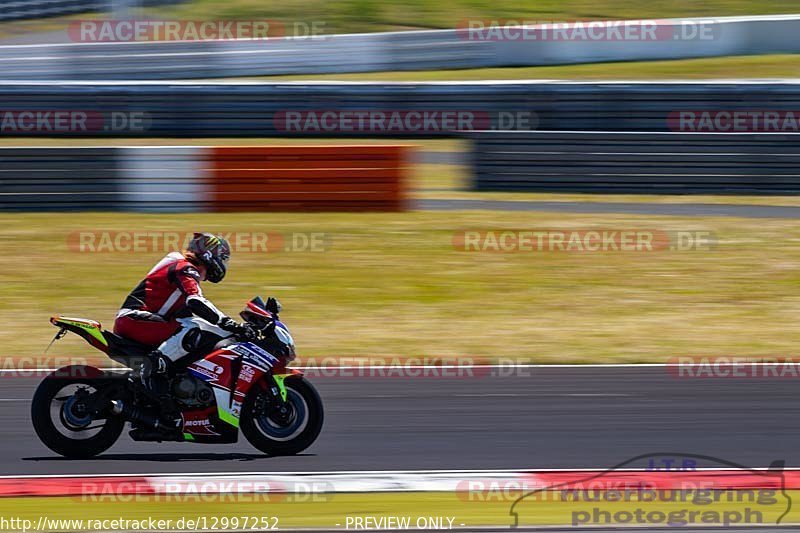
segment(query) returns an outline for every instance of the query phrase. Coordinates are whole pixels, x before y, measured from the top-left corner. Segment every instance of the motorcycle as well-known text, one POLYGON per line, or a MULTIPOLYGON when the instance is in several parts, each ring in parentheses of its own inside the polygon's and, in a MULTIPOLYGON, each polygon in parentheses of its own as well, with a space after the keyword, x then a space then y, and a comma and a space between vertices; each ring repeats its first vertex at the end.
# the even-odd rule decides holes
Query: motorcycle
MULTIPOLYGON (((296 357, 294 341, 288 329, 279 319, 280 304, 272 297, 266 302, 256 296, 240 315, 259 333, 255 340, 245 340, 232 336, 218 344, 210 353, 194 361, 178 362, 165 378, 170 405, 178 415, 173 424, 165 423, 163 415, 164 398, 143 387, 132 370, 106 371, 87 365, 70 365, 54 371, 41 382, 34 395, 31 411, 33 426, 40 440, 51 450, 68 458, 89 458, 104 452, 116 442, 127 423, 131 423, 130 437, 137 441, 172 441, 216 444, 237 442, 239 429, 252 445, 267 455, 290 455, 302 452, 316 440, 322 428, 324 415, 320 395, 300 371, 287 367, 296 357)), ((102 329, 98 321, 60 316, 51 317, 51 323, 59 328, 54 341, 74 332, 115 361, 132 369, 153 349, 102 329)))

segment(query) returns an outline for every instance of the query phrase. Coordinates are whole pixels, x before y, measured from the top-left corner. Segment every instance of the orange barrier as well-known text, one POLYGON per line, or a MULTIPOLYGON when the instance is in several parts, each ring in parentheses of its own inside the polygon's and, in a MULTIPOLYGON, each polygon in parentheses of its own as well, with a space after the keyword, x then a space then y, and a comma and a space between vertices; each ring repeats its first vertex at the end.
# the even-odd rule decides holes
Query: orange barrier
POLYGON ((406 186, 404 178, 407 166, 409 146, 350 146, 274 146, 252 147, 215 147, 211 149, 212 174, 210 195, 211 210, 220 212, 243 211, 401 211, 406 208, 406 186))

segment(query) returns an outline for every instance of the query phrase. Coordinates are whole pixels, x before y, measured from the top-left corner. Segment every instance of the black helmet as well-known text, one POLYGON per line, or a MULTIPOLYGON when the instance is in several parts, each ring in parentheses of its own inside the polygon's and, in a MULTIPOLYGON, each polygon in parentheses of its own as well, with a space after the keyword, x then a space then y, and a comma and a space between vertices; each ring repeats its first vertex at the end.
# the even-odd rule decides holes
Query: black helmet
POLYGON ((195 233, 188 246, 188 250, 194 253, 198 259, 202 262, 206 269, 206 279, 213 283, 218 283, 225 277, 227 269, 227 264, 230 258, 230 246, 227 240, 220 236, 217 236, 210 233, 195 233))

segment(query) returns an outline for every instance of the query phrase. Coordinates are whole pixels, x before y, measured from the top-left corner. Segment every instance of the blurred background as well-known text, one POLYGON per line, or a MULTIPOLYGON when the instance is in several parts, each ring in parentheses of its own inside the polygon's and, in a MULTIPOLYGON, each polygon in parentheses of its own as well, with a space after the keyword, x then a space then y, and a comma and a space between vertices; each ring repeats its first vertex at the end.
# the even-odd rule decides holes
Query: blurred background
MULTIPOLYGON (((235 249, 229 281, 209 291, 231 314, 252 295, 266 290, 282 297, 297 329, 301 354, 308 357, 429 356, 510 357, 539 362, 662 361, 687 353, 766 355, 790 352, 797 337, 791 326, 796 311, 794 225, 761 205, 796 205, 794 142, 774 134, 797 132, 797 28, 796 3, 746 0, 631 2, 620 1, 454 2, 265 2, 17 0, 0 5, 0 74, 3 248, 26 268, 2 268, 2 316, 34 332, 22 338, 10 328, 0 335, 14 357, 33 356, 28 340, 48 335, 46 317, 55 312, 75 313, 109 321, 133 284, 168 249, 153 241, 134 248, 119 240, 99 252, 76 241, 115 232, 184 234, 196 230, 326 236, 324 248, 235 249), (717 246, 636 253, 605 249, 580 252, 463 250, 456 242, 460 231, 587 230, 599 228, 710 232, 717 246), (297 155, 255 151, 238 156, 232 146, 308 147, 297 155), (487 336, 480 330, 489 315, 498 334, 487 336), (366 156, 352 146, 386 147, 366 156), (344 324, 325 318, 346 315, 344 324)), ((67 353, 83 355, 77 340, 67 353)))
MULTIPOLYGON (((40 375, 6 383, 0 421, 26 430, 0 447, 2 473, 18 475, 168 472, 194 476, 196 472, 454 469, 601 468, 656 449, 681 448, 761 467, 795 454, 791 381, 699 384, 675 379, 664 367, 573 367, 530 370, 529 364, 669 363, 687 357, 793 358, 800 335, 795 323, 800 310, 799 179, 800 84, 800 0, 507 0, 397 1, 247 0, 0 0, 0 310, 2 362, 10 372, 78 361, 108 364, 79 338, 70 335, 45 355, 53 314, 93 318, 109 328, 126 295, 158 260, 200 230, 228 235, 233 249, 228 277, 205 294, 231 316, 255 295, 278 297, 297 344, 300 365, 504 363, 510 374, 477 381, 418 382, 411 374, 390 382, 337 376, 320 387, 332 415, 309 456, 263 460, 248 448, 139 452, 125 441, 105 463, 51 461, 28 427, 27 400, 40 375)), ((506 525, 510 499, 477 507, 449 494, 460 480, 451 478, 429 495, 429 485, 379 475, 367 479, 389 493, 399 482, 407 492, 376 497, 352 493, 325 507, 280 508, 296 527, 333 526, 345 510, 459 512, 467 525, 506 525)), ((87 510, 59 492, 47 502, 62 516, 79 516, 87 510)), ((179 517, 180 504, 149 501, 135 513, 179 517)), ((4 505, 34 519, 40 513, 41 499, 29 498, 4 505)), ((89 511, 112 517, 124 507, 100 500, 89 511)), ((548 510, 533 522, 560 524, 548 510)), ((24 484, 11 481, 11 495, 25 495, 24 484)), ((203 512, 223 512, 219 502, 203 512)))

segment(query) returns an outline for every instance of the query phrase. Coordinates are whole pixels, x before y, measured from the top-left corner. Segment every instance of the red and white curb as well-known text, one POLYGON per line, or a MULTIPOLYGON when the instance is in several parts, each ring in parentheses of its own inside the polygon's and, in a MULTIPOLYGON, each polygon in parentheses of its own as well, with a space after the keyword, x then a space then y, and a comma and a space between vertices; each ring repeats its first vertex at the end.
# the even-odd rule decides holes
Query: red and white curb
POLYGON ((81 476, 38 476, 0 477, 0 497, 23 497, 56 496, 79 497, 113 495, 154 495, 288 493, 311 493, 444 492, 472 493, 487 496, 523 491, 554 490, 633 490, 637 488, 674 489, 800 489, 800 470, 790 469, 779 471, 764 470, 699 469, 686 471, 610 470, 546 470, 524 471, 484 470, 309 472, 287 473, 232 473, 228 475, 218 473, 81 476))

